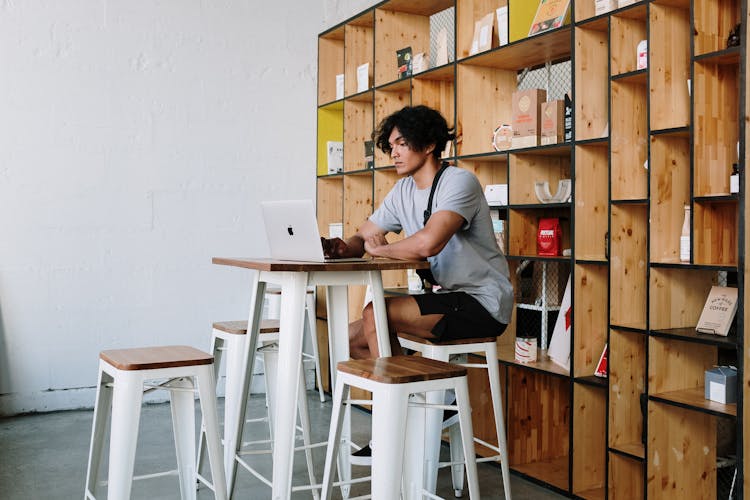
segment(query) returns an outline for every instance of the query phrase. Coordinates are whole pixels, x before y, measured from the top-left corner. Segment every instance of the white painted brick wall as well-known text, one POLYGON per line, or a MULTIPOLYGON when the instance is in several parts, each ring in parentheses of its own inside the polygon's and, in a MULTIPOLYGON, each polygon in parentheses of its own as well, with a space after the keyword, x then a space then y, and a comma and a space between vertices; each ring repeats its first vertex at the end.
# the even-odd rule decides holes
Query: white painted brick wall
POLYGON ((100 349, 140 345, 183 343, 208 348, 211 321, 242 318, 247 308, 247 272, 210 265, 211 256, 266 255, 258 204, 261 199, 314 197, 317 33, 367 6, 365 2, 274 2, 253 0, 0 0, 0 341, 0 415, 92 406, 100 349))

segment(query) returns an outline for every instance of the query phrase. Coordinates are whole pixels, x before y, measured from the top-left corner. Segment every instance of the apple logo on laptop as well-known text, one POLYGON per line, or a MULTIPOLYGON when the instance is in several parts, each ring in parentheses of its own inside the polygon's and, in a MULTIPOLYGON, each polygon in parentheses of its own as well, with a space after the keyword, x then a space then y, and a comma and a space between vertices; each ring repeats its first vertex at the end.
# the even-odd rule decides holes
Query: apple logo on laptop
POLYGON ((291 236, 295 235, 294 234, 293 229, 291 225, 289 225, 287 229, 288 234, 291 236))

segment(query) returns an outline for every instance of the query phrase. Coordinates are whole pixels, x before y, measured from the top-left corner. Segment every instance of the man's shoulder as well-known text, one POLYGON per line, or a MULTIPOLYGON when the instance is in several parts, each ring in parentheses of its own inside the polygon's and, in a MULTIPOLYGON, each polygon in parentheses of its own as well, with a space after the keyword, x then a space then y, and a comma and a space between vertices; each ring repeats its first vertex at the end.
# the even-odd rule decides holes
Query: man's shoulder
POLYGON ((479 181, 475 174, 463 168, 451 166, 445 172, 447 181, 449 179, 451 184, 459 184, 474 187, 479 185, 479 181))

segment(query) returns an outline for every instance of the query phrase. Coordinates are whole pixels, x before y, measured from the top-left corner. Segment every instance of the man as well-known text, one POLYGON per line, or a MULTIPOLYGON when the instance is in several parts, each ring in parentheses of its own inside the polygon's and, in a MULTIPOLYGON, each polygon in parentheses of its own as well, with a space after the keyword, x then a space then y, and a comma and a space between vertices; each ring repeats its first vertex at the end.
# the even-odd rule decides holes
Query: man
MULTIPOLYGON (((402 259, 427 259, 431 265, 431 283, 442 286, 440 293, 386 298, 386 305, 391 346, 394 353, 401 352, 396 332, 407 333, 428 339, 449 339, 499 336, 510 321, 513 299, 507 262, 496 244, 489 209, 478 179, 468 171, 441 163, 440 156, 447 142, 455 137, 440 113, 425 106, 406 107, 384 119, 373 134, 377 146, 392 157, 397 173, 403 176, 385 198, 382 204, 354 235, 345 242, 337 238, 323 241, 325 254, 332 257, 360 257, 366 252, 372 256, 402 259), (390 245, 385 238, 387 233, 405 231, 405 238, 390 245)), ((363 311, 363 319, 350 325, 350 354, 355 359, 379 357, 372 304, 368 304, 363 311)))

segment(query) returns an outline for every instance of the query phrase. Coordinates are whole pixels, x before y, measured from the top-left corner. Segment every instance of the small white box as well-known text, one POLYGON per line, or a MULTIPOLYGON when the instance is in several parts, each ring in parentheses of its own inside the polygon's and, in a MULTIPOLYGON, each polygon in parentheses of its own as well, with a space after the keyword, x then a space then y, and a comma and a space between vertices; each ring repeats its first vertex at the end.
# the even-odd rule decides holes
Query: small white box
POLYGON ((508 28, 509 30, 508 21, 508 6, 503 6, 496 9, 496 17, 498 26, 498 30, 499 46, 507 45, 509 43, 508 28))
POLYGON ((705 371, 705 399, 725 404, 731 404, 736 403, 737 395, 737 368, 729 366, 719 366, 705 371))
POLYGON ((357 67, 357 92, 363 92, 369 89, 369 63, 365 63, 357 67))
POLYGON ((343 171, 343 141, 327 141, 327 169, 329 174, 338 173, 343 171))
POLYGON ((621 8, 634 3, 637 1, 635 0, 618 0, 618 8, 621 8))
POLYGON ((344 95, 344 74, 339 74, 337 75, 336 76, 336 100, 338 100, 343 99, 344 95))
POLYGON ((485 196, 487 200, 488 204, 495 206, 499 205, 503 206, 508 204, 508 184, 496 184, 494 185, 487 185, 485 188, 485 196))

